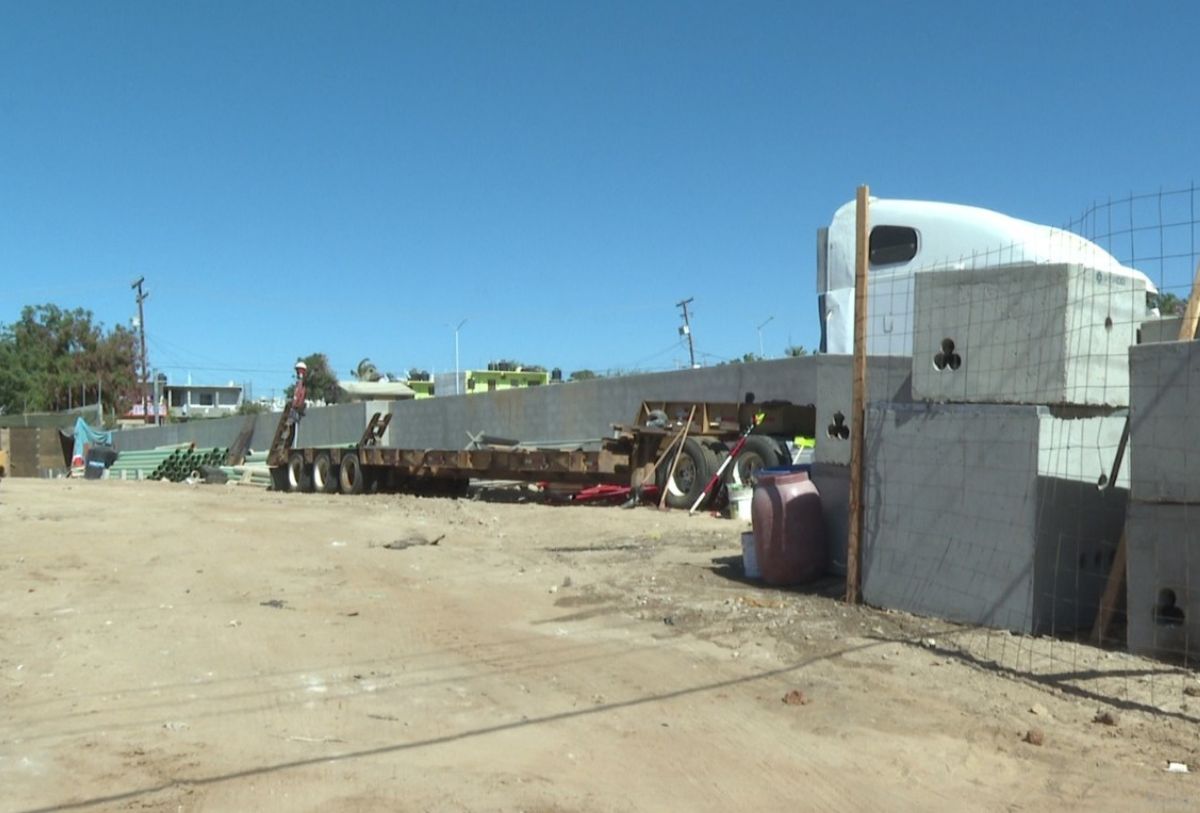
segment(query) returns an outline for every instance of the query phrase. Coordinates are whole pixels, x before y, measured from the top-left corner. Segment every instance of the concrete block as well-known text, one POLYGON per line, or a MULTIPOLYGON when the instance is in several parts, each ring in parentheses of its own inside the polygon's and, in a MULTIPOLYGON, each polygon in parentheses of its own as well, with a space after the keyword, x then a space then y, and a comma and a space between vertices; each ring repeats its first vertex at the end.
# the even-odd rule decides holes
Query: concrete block
POLYGON ((830 553, 830 571, 840 575, 846 575, 846 554, 848 547, 849 509, 849 466, 824 463, 814 463, 810 472, 810 478, 818 489, 830 553))
POLYGON ((1046 407, 991 405, 877 405, 868 411, 863 586, 865 600, 874 605, 1028 633, 1061 632, 1091 626, 1121 530, 1128 491, 1122 488, 1097 489, 1097 473, 1107 470, 1123 425, 1123 416, 1061 417, 1046 407))
POLYGON ((1131 408, 1130 465, 1133 498, 1139 501, 1200 503, 1200 407, 1200 341, 1140 345, 1130 349, 1131 408))
MULTIPOLYGON (((850 461, 850 420, 853 394, 852 383, 853 356, 821 355, 817 357, 816 378, 816 446, 814 452, 814 462, 847 466, 850 461)), ((911 359, 904 357, 873 356, 867 359, 867 402, 905 403, 912 401, 911 386, 911 359)))
POLYGON ((1127 641, 1130 651, 1139 654, 1175 660, 1182 659, 1195 663, 1200 652, 1200 504, 1157 504, 1135 501, 1129 505, 1127 532, 1127 641))
POLYGON ((1022 265, 982 270, 916 273, 913 354, 913 393, 919 399, 941 402, 981 402, 1121 406, 1128 405, 1128 348, 1136 343, 1138 330, 1147 315, 1145 282, 1076 265, 1022 265))
POLYGON ((360 439, 367 423, 366 407, 363 402, 348 403, 309 409, 298 426, 296 445, 304 447, 332 446, 354 443, 360 439))
POLYGON ((1145 344, 1177 341, 1182 318, 1177 316, 1165 316, 1161 318, 1147 320, 1141 325, 1138 344, 1145 344))

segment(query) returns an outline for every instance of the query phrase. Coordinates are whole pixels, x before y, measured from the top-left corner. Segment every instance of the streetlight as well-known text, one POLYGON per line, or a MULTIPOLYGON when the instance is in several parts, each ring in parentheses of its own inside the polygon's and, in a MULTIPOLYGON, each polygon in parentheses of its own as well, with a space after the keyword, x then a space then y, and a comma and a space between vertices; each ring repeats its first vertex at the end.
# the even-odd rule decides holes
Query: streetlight
POLYGON ((774 317, 770 316, 763 322, 757 326, 756 330, 757 330, 760 348, 760 358, 764 358, 765 356, 763 345, 762 331, 765 326, 772 321, 774 317))
POLYGON ((459 331, 468 320, 464 318, 454 327, 455 349, 455 395, 461 394, 459 362, 459 331))

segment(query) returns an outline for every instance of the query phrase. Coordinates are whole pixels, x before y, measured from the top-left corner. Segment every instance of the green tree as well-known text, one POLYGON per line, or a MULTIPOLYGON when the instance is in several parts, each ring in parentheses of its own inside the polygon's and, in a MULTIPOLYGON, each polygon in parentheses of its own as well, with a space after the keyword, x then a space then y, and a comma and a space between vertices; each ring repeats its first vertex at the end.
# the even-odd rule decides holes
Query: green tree
POLYGON ((1166 292, 1158 294, 1157 305, 1161 316, 1166 317, 1182 315, 1186 307, 1186 301, 1182 299, 1174 293, 1166 292))
POLYGON ((716 366, 724 366, 732 364, 749 363, 767 360, 755 353, 750 352, 744 354, 740 357, 733 358, 718 362, 716 366))
MULTIPOLYGON (((300 359, 307 365, 307 372, 305 377, 307 399, 312 400, 322 400, 327 404, 336 403, 338 395, 337 378, 333 373, 326 355, 322 353, 314 353, 300 359)), ((285 388, 285 396, 289 401, 293 396, 295 388, 294 383, 285 388)))
POLYGON ((102 324, 95 322, 91 312, 81 308, 66 310, 52 304, 24 307, 18 322, 0 327, 0 411, 9 413, 25 411, 58 411, 81 402, 94 403, 101 397, 105 413, 124 413, 138 393, 137 378, 135 373, 136 345, 132 333, 120 326, 106 333, 102 324))
POLYGON ((785 348, 785 355, 792 358, 801 357, 808 355, 808 350, 802 345, 792 345, 785 348))
POLYGON ((569 373, 569 381, 582 381, 595 379, 599 377, 597 373, 589 369, 583 369, 569 373))

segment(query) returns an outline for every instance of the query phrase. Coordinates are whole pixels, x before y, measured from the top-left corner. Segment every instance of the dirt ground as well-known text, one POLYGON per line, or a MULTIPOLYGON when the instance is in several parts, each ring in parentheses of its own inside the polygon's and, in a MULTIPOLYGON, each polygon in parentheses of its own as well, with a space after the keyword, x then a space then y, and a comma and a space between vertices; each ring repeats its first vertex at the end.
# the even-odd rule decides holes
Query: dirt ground
POLYGON ((465 810, 583 811, 698 810, 1194 810, 1200 803, 1197 775, 1166 772, 1168 760, 1200 765, 1200 685, 1193 673, 1089 647, 977 630, 839 603, 835 582, 800 592, 762 588, 741 579, 739 527, 734 521, 647 509, 560 507, 505 501, 275 494, 247 487, 6 479, 0 493, 0 810, 324 811, 465 810), (1041 745, 1024 741, 1031 728, 1042 733, 1041 745))

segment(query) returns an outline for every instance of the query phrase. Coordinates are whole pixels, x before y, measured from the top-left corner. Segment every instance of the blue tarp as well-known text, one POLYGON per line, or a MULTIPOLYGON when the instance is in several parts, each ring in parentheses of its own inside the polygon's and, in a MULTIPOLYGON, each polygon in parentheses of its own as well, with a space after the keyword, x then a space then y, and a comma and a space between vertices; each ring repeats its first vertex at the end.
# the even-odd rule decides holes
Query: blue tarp
POLYGON ((72 467, 84 465, 88 450, 96 445, 112 446, 112 432, 98 430, 91 427, 81 417, 76 420, 74 435, 74 444, 72 456, 72 467))

